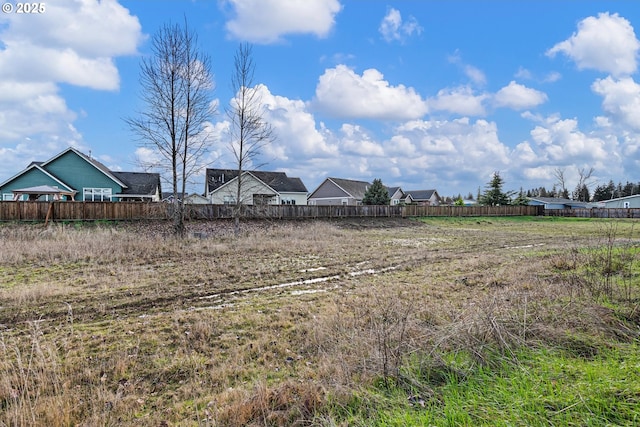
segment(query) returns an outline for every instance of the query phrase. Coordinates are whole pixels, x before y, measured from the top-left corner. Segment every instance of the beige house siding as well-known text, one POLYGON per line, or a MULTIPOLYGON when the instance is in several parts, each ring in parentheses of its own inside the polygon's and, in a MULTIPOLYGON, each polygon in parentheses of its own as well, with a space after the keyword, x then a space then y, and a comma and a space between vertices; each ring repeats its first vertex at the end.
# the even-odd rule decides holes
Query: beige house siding
POLYGON ((280 195, 280 203, 284 204, 307 205, 307 193, 282 192, 280 195))
MULTIPOLYGON (((254 177, 249 174, 243 174, 241 184, 242 188, 241 197, 241 203, 247 205, 253 205, 255 200, 256 202, 262 198, 267 204, 280 204, 280 197, 276 192, 254 177)), ((209 197, 212 204, 235 204, 237 193, 237 177, 236 177, 210 193, 209 197)))
MULTIPOLYGON (((242 176, 242 187, 241 202, 246 205, 263 204, 284 204, 307 205, 307 192, 278 192, 250 173, 244 173, 242 176)), ((209 195, 210 204, 235 204, 237 193, 237 177, 214 190, 209 195)))

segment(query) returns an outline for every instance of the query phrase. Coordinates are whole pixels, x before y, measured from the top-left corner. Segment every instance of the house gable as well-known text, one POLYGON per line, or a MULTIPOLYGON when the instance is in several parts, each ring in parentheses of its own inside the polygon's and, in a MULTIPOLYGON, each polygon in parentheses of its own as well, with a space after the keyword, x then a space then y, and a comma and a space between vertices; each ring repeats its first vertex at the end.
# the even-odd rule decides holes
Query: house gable
POLYGON ((83 194, 83 190, 92 188, 97 189, 110 189, 112 194, 116 194, 120 193, 127 188, 125 184, 119 180, 103 165, 96 161, 91 159, 71 147, 48 161, 41 165, 49 172, 75 188, 79 192, 76 196, 76 200, 84 200, 83 194))
POLYGON ((426 204, 434 206, 438 206, 441 202, 441 198, 435 189, 431 189, 429 190, 415 190, 405 191, 406 194, 411 196, 412 202, 420 204, 426 204))
MULTIPOLYGON (((306 205, 308 190, 300 178, 288 177, 285 172, 259 171, 243 171, 242 180, 243 203, 252 204, 254 196, 258 198, 262 197, 262 203, 273 204, 277 203, 298 204, 306 205)), ((206 169, 206 175, 205 194, 209 197, 212 203, 234 203, 237 196, 237 170, 227 169, 206 169)))
POLYGON ((62 190, 72 192, 75 190, 70 186, 45 170, 37 163, 32 163, 29 167, 0 185, 1 200, 13 200, 13 190, 21 189, 39 186, 47 186, 60 188, 62 190))
POLYGON ((336 204, 346 204, 353 205, 361 203, 365 193, 370 185, 372 184, 368 182, 337 178, 326 178, 317 189, 312 192, 308 199, 311 204, 327 205, 336 204))
MULTIPOLYGON (((244 204, 250 205, 254 204, 255 197, 261 197, 264 199, 279 198, 277 192, 262 181, 249 172, 243 172, 241 188, 240 202, 244 204)), ((219 186, 208 194, 212 204, 236 204, 238 176, 232 179, 219 186)), ((278 199, 275 203, 279 203, 278 199)))
POLYGON ((401 203, 406 203, 406 196, 405 192, 400 188, 402 187, 387 187, 391 205, 397 205, 401 203))
MULTIPOLYGON (((13 190, 35 189, 48 187, 61 189, 61 193, 75 193, 74 200, 81 201, 85 200, 108 201, 121 199, 150 200, 159 200, 161 192, 160 181, 160 175, 156 173, 122 172, 112 172, 105 165, 73 148, 68 148, 45 162, 33 162, 24 170, 0 185, 0 191, 3 200, 10 200, 13 190)), ((49 191, 41 194, 49 194, 49 191)))

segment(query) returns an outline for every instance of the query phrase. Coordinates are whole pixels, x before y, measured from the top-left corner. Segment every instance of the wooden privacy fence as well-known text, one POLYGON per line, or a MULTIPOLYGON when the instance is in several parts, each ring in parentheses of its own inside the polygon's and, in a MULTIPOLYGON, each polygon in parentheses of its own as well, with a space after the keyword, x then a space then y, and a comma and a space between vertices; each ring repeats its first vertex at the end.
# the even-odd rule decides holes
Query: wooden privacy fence
POLYGON ((583 208, 577 209, 566 209, 546 210, 544 215, 551 216, 577 217, 584 218, 640 218, 640 208, 593 208, 589 209, 583 208))
MULTIPOLYGON (((326 218, 371 217, 467 216, 535 216, 544 214, 544 209, 537 206, 503 206, 499 207, 481 206, 466 207, 458 206, 339 206, 272 205, 258 206, 248 205, 242 207, 242 217, 248 218, 297 219, 326 218)), ((48 202, 26 201, 1 201, 0 206, 0 221, 71 221, 118 220, 161 220, 170 219, 173 206, 167 203, 123 202, 78 202, 66 201, 48 202)), ((227 205, 195 204, 186 206, 186 219, 204 219, 208 220, 233 218, 233 206, 227 205)))

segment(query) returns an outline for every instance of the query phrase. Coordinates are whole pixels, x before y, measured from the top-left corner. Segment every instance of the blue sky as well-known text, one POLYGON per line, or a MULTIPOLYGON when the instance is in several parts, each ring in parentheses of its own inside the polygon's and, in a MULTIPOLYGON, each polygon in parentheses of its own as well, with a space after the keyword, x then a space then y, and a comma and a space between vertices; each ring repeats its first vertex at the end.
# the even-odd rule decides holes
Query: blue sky
MULTIPOLYGON (((71 145, 95 157, 114 170, 140 171, 138 160, 147 157, 123 121, 141 109, 138 79, 140 58, 149 53, 149 39, 163 23, 187 21, 198 34, 202 50, 211 56, 219 111, 204 131, 213 137, 208 167, 233 167, 221 129, 225 127, 224 105, 229 104, 233 56, 240 42, 251 42, 267 119, 274 128, 278 140, 262 152, 263 169, 283 171, 301 178, 311 192, 328 176, 367 180, 381 178, 385 184, 411 190, 436 188, 442 196, 473 193, 486 186, 495 170, 504 178, 507 191, 555 185, 554 170, 563 170, 570 191, 576 185, 579 171, 594 168, 593 183, 640 181, 640 76, 638 72, 640 13, 637 1, 537 1, 442 0, 422 1, 334 0, 48 0, 42 15, 2 13, 0 22, 0 182, 12 176, 34 160, 46 160, 71 145)), ((204 191, 204 177, 191 190, 204 191)))

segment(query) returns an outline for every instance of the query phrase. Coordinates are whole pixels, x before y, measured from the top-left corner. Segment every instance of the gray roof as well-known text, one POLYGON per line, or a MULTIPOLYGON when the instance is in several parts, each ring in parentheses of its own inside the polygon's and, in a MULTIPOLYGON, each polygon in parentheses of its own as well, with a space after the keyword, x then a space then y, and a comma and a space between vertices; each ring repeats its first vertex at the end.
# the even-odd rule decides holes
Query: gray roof
POLYGON ((430 189, 432 190, 413 190, 405 191, 406 194, 411 195, 411 197, 414 201, 429 200, 430 200, 433 195, 436 191, 435 189, 430 189))
POLYGON ((405 198, 407 194, 398 186, 394 187, 387 187, 388 193, 390 198, 399 190, 401 194, 401 197, 405 198))
POLYGON ((391 197, 395 194, 395 193, 400 187, 387 187, 388 193, 390 198, 391 197))
MULTIPOLYGON (((253 171, 245 171, 251 174, 279 193, 286 192, 293 192, 308 193, 307 189, 300 178, 294 177, 289 177, 283 172, 253 171)), ((229 169, 206 169, 207 190, 210 192, 218 188, 238 176, 237 170, 229 169)))
POLYGON ((538 201, 536 202, 542 203, 546 205, 552 204, 561 205, 565 205, 571 207, 579 208, 584 207, 590 207, 594 204, 587 202, 583 202, 564 198, 542 197, 530 197, 529 200, 538 201))
POLYGON ((42 194, 40 195, 49 194, 75 194, 77 191, 68 191, 54 186, 44 185, 37 186, 25 188, 12 190, 13 193, 36 194, 42 194))
POLYGON ((569 204, 574 202, 573 200, 569 199, 562 198, 546 197, 530 197, 529 199, 545 203, 562 204, 569 204))
POLYGON ((126 184, 127 188, 123 189, 122 194, 137 195, 152 195, 156 193, 156 190, 160 195, 161 191, 160 176, 158 173, 130 172, 111 172, 116 178, 126 184))
POLYGON ((373 185, 368 182, 364 181, 360 181, 347 179, 335 178, 326 178, 337 185, 357 200, 362 200, 369 186, 373 185))

